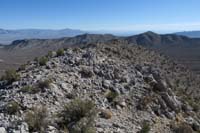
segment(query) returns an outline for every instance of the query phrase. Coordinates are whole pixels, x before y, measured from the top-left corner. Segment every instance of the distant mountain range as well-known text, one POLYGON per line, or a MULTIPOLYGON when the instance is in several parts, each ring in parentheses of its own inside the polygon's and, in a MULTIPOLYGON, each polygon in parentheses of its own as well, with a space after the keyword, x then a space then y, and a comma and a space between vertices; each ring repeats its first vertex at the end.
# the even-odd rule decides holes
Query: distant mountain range
POLYGON ((144 33, 127 37, 120 37, 109 34, 84 34, 73 37, 65 37, 57 39, 29 39, 17 40, 13 42, 9 45, 5 45, 0 47, 0 70, 4 70, 10 67, 17 67, 21 64, 25 63, 27 61, 32 60, 36 57, 46 55, 49 51, 54 50, 54 51, 60 48, 65 48, 71 45, 75 46, 77 45, 81 45, 93 43, 102 43, 114 40, 124 41, 131 45, 140 45, 152 49, 156 50, 174 59, 178 60, 182 63, 186 65, 196 72, 200 74, 200 58, 199 60, 200 54, 200 38, 191 38, 179 35, 173 34, 168 34, 162 35, 154 33, 149 31, 144 33))
MULTIPOLYGON (((121 36, 121 35, 126 36, 132 35, 129 33, 117 33, 109 31, 84 31, 77 29, 71 29, 67 28, 65 29, 56 30, 48 29, 20 29, 14 30, 0 29, 0 45, 2 44, 6 45, 10 44, 14 41, 16 40, 31 39, 56 39, 66 37, 73 37, 79 35, 88 33, 93 34, 111 33, 121 36)), ((173 34, 185 36, 192 38, 200 38, 200 31, 187 31, 183 32, 177 32, 173 34)), ((133 32, 132 34, 137 34, 133 32)))
POLYGON ((55 30, 43 29, 30 29, 14 30, 10 30, 0 29, 0 44, 9 44, 13 41, 15 40, 26 39, 49 39, 65 37, 70 37, 86 33, 86 32, 80 30, 70 29, 55 30))
POLYGON ((178 32, 174 34, 181 35, 193 38, 200 38, 200 31, 186 31, 182 32, 178 32))

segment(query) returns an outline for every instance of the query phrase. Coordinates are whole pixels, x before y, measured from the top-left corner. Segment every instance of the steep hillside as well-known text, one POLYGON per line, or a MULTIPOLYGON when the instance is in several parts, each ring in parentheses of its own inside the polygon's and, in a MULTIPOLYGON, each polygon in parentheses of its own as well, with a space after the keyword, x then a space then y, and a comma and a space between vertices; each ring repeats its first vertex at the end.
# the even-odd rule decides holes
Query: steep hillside
POLYGON ((57 54, 53 53, 34 61, 29 62, 17 73, 10 71, 2 78, 0 89, 1 100, 0 101, 0 131, 3 132, 45 132, 50 133, 54 132, 85 133, 107 133, 111 132, 126 133, 135 133, 137 132, 144 133, 148 132, 153 133, 180 133, 184 132, 189 133, 200 131, 200 114, 199 107, 200 89, 199 78, 182 66, 178 65, 167 58, 157 53, 136 45, 130 46, 123 41, 116 40, 105 43, 101 43, 78 45, 75 47, 68 47, 63 51, 59 50, 57 54))

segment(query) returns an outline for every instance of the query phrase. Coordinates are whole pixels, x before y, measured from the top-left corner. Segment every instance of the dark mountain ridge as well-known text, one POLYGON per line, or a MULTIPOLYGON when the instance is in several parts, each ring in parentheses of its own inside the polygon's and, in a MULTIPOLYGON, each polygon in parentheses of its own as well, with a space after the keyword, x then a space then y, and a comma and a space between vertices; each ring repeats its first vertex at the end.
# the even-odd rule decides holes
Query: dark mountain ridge
POLYGON ((55 50, 62 48, 65 48, 72 45, 77 45, 95 43, 103 43, 112 40, 118 40, 125 41, 131 45, 140 45, 152 49, 159 51, 172 58, 178 60, 182 63, 186 65, 197 72, 199 72, 200 68, 200 59, 199 61, 200 53, 199 54, 200 46, 200 39, 196 38, 191 38, 174 34, 170 34, 162 35, 154 33, 149 31, 138 35, 126 37, 120 37, 109 34, 86 34, 80 35, 73 37, 67 37, 56 39, 32 39, 18 40, 9 45, 5 46, 0 49, 0 59, 4 61, 4 65, 3 63, 0 64, 0 68, 4 70, 6 68, 9 66, 13 66, 15 67, 22 63, 25 63, 26 61, 34 59, 35 57, 42 56, 48 53, 48 51, 55 50), (14 63, 16 65, 10 65, 14 63), (7 67, 5 67, 5 63, 6 65, 7 67))
POLYGON ((166 34, 162 35, 154 33, 149 31, 150 32, 147 32, 137 35, 126 37, 125 40, 126 40, 130 43, 133 43, 144 46, 153 47, 168 45, 168 46, 173 45, 182 45, 180 46, 188 45, 199 44, 200 40, 200 39, 195 39, 184 36, 173 34, 166 34))

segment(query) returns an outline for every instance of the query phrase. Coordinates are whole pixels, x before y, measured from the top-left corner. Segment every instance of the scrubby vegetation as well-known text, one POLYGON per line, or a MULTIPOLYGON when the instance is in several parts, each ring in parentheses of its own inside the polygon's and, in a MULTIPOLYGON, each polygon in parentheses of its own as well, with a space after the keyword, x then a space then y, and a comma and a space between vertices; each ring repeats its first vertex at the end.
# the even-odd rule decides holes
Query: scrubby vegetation
POLYGON ((39 65, 42 66, 46 65, 46 64, 48 60, 48 58, 44 56, 38 59, 38 61, 39 65))
POLYGON ((142 128, 139 133, 149 133, 150 129, 150 126, 148 122, 143 122, 142 124, 142 128))
POLYGON ((75 99, 64 107, 64 109, 59 116, 61 118, 61 122, 60 123, 61 127, 66 128, 68 129, 70 133, 95 133, 94 122, 94 121, 96 114, 95 104, 93 102, 86 100, 75 99))
POLYGON ((147 109, 148 105, 153 102, 153 101, 155 97, 148 95, 149 96, 144 96, 140 99, 138 104, 137 107, 139 110, 143 110, 147 109))
POLYGON ((53 56, 53 51, 49 51, 47 55, 45 56, 48 58, 52 58, 53 56))
POLYGON ((177 125, 176 124, 175 130, 174 128, 175 133, 193 133, 193 129, 187 124, 185 123, 181 123, 177 125))
POLYGON ((21 88, 20 91, 21 92, 25 93, 34 94, 40 92, 44 92, 46 88, 49 88, 50 87, 50 83, 53 81, 50 79, 45 79, 47 80, 40 81, 36 84, 32 86, 28 85, 21 88))
POLYGON ((41 89, 42 92, 45 88, 49 88, 50 87, 50 83, 53 81, 51 79, 47 79, 43 81, 40 81, 37 85, 37 87, 41 89))
POLYGON ((22 71, 26 69, 26 64, 24 64, 20 65, 20 67, 18 69, 18 71, 22 71))
POLYGON ((105 94, 105 96, 108 100, 109 102, 113 102, 118 96, 119 94, 118 93, 113 91, 109 91, 109 92, 105 94))
POLYGON ((64 54, 64 49, 58 49, 56 53, 57 56, 60 57, 58 56, 63 56, 64 54))
POLYGON ((37 132, 44 133, 46 128, 47 128, 48 123, 47 118, 48 115, 47 110, 45 107, 36 107, 31 110, 32 111, 27 112, 26 116, 25 117, 25 121, 27 122, 29 129, 30 132, 37 132))
POLYGON ((17 102, 13 101, 9 102, 6 106, 6 112, 11 115, 13 115, 17 113, 18 111, 19 113, 20 108, 19 104, 17 102))
POLYGON ((40 89, 34 86, 30 86, 29 85, 22 87, 20 91, 24 93, 27 93, 34 94, 40 91, 40 89))
POLYGON ((5 80, 9 83, 15 82, 15 81, 19 80, 20 76, 16 71, 17 70, 11 69, 10 69, 6 71, 4 76, 2 76, 1 80, 5 80))

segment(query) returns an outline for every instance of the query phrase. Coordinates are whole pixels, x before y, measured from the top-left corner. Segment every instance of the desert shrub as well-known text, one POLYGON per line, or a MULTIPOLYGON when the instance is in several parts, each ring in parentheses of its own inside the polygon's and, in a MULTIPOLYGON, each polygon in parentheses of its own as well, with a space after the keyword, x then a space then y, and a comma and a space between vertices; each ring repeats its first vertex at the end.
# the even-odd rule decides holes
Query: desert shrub
POLYGON ((34 60, 36 62, 38 62, 39 58, 37 57, 35 57, 34 60))
POLYGON ((26 93, 34 94, 40 92, 45 92, 45 89, 50 87, 50 83, 53 81, 50 79, 45 79, 47 80, 40 81, 36 84, 33 86, 28 86, 30 85, 25 86, 20 89, 21 92, 26 93))
POLYGON ((91 70, 86 68, 82 68, 81 72, 80 70, 81 76, 82 77, 87 78, 91 78, 94 74, 92 70, 91 72, 91 70))
POLYGON ((152 96, 143 96, 139 101, 137 107, 138 109, 143 110, 147 109, 148 105, 152 102, 154 101, 152 100, 154 100, 152 96))
POLYGON ((113 102, 119 95, 117 92, 113 91, 109 91, 105 96, 108 100, 109 102, 113 102))
POLYGON ((143 122, 142 124, 142 128, 139 133, 149 133, 150 129, 150 126, 148 122, 143 122))
POLYGON ((198 112, 200 110, 200 106, 199 101, 195 100, 189 96, 186 96, 182 98, 193 108, 193 111, 198 112))
POLYGON ((40 89, 34 86, 30 86, 29 85, 22 87, 20 91, 24 93, 27 93, 34 94, 40 91, 40 89))
POLYGON ((73 52, 77 52, 77 53, 81 51, 82 50, 78 47, 74 47, 73 50, 73 52))
POLYGON ((49 88, 50 87, 50 83, 53 81, 51 79, 47 79, 43 81, 40 81, 37 85, 37 87, 41 89, 42 92, 45 88, 49 88))
POLYGON ((59 114, 59 116, 61 119, 60 125, 64 128, 66 126, 67 126, 66 128, 68 129, 70 133, 95 133, 94 122, 94 121, 96 114, 95 105, 93 102, 86 100, 74 99, 76 100, 74 100, 65 106, 63 111, 59 114))
POLYGON ((57 56, 63 56, 64 54, 64 49, 58 49, 56 53, 57 56))
POLYGON ((26 113, 25 118, 26 123, 28 124, 29 130, 31 132, 37 132, 44 133, 45 129, 46 129, 48 124, 47 117, 48 116, 47 113, 47 109, 44 107, 36 107, 34 108, 30 111, 26 113))
POLYGON ((15 71, 17 70, 11 69, 9 70, 7 70, 4 75, 3 77, 2 75, 2 80, 5 80, 9 82, 7 83, 11 83, 19 80, 20 78, 19 74, 15 71))
POLYGON ((22 71, 26 69, 26 64, 24 64, 20 65, 20 67, 18 69, 18 71, 22 71))
POLYGON ((17 111, 18 113, 20 109, 21 109, 19 104, 17 102, 13 101, 9 102, 6 106, 6 112, 11 115, 13 115, 17 113, 17 111))
POLYGON ((47 58, 52 58, 53 56, 53 52, 51 51, 49 51, 47 55, 47 58))
POLYGON ((174 130, 175 132, 176 133, 193 133, 193 129, 187 124, 185 123, 181 123, 177 125, 174 130))
POLYGON ((48 58, 46 57, 42 57, 38 59, 38 62, 40 66, 42 66, 46 65, 47 61, 48 63, 48 58))

